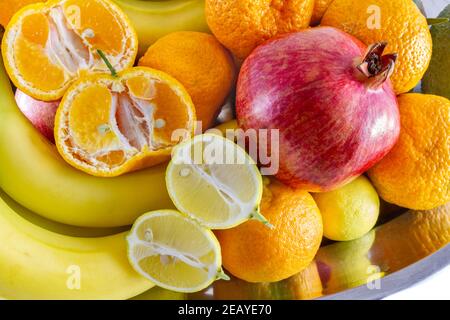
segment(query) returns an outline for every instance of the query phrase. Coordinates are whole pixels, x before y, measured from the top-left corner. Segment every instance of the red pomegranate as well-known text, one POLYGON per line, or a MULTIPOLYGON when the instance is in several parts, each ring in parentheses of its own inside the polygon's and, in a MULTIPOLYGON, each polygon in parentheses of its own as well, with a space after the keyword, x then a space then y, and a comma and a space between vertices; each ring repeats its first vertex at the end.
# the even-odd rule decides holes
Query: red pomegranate
MULTIPOLYGON (((400 127, 397 100, 389 79, 393 71, 396 54, 382 55, 387 43, 377 43, 368 48, 357 39, 335 28, 320 27, 277 37, 256 48, 243 64, 238 80, 236 108, 239 127, 245 129, 279 129, 279 170, 277 176, 284 183, 313 192, 327 191, 341 186, 370 168, 390 151, 398 139, 400 127)), ((270 147, 263 152, 274 152, 270 147)))

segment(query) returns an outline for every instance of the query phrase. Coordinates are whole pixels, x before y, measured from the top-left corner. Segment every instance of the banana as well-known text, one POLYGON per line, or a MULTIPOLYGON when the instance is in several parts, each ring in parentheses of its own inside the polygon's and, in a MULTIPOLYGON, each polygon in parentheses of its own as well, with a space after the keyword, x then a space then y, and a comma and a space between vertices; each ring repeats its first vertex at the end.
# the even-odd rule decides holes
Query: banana
POLYGON ((153 44, 156 40, 169 33, 177 31, 192 31, 209 32, 204 12, 205 0, 177 0, 155 1, 129 0, 112 0, 117 3, 129 17, 135 27, 138 35, 139 45, 139 55, 144 54, 148 47, 153 44))
POLYGON ((36 225, 52 232, 67 236, 88 238, 108 236, 129 230, 131 226, 110 228, 92 228, 78 227, 59 223, 45 218, 30 211, 16 202, 3 191, 0 188, 0 195, 10 208, 23 218, 36 225))
POLYGON ((4 193, 0 191, 0 296, 6 299, 128 299, 140 294, 154 286, 149 281, 139 275, 132 269, 127 260, 126 249, 125 233, 120 233, 115 235, 97 238, 80 238, 67 236, 55 233, 35 225, 24 218, 16 212, 17 207, 4 193))
POLYGON ((165 188, 165 164, 145 170, 114 178, 101 178, 90 176, 71 167, 60 157, 54 145, 41 136, 22 114, 15 102, 11 86, 0 58, 0 187, 17 202, 34 212, 49 219, 65 224, 86 227, 113 227, 129 225, 140 215, 150 210, 174 208, 165 188))

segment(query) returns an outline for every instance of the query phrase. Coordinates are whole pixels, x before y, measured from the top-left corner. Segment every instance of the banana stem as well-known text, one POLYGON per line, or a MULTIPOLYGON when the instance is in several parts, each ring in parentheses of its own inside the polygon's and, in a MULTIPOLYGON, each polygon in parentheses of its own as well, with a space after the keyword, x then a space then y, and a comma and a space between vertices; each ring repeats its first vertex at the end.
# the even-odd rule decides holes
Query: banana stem
POLYGON ((102 50, 98 49, 97 48, 97 52, 106 65, 110 71, 112 76, 115 77, 117 77, 118 76, 116 71, 115 69, 107 58, 105 54, 104 54, 102 50))

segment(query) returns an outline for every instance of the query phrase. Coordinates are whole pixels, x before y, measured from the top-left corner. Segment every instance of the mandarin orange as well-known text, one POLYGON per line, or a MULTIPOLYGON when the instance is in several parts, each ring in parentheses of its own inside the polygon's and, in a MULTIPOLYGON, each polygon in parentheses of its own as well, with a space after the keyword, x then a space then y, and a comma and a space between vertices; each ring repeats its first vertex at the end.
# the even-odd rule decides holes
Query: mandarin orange
POLYGON ((160 39, 148 49, 146 53, 139 61, 139 65, 154 68, 165 72, 171 75, 183 84, 190 95, 196 108, 197 120, 202 122, 203 131, 212 126, 219 112, 231 90, 234 84, 236 70, 231 56, 227 50, 211 35, 198 32, 181 31, 169 34, 160 39))
POLYGON ((195 110, 190 97, 182 85, 172 77, 160 71, 143 67, 138 67, 125 70, 117 75, 97 74, 82 77, 69 88, 62 100, 57 112, 55 122, 55 138, 58 151, 69 164, 91 175, 108 177, 117 176, 130 171, 152 166, 170 159, 171 148, 181 141, 190 138, 194 131, 195 121, 195 110))
POLYGON ((318 208, 311 195, 305 191, 292 189, 275 180, 266 179, 261 206, 261 212, 273 226, 272 230, 258 221, 250 220, 234 228, 216 232, 222 249, 223 266, 235 276, 249 282, 273 282, 282 280, 294 275, 306 268, 312 261, 319 248, 322 238, 323 229, 321 216, 318 208))
POLYGON ((255 47, 261 44, 265 41, 279 34, 297 31, 308 27, 311 19, 314 4, 314 0, 224 0, 220 1, 214 0, 206 0, 205 10, 207 22, 211 30, 218 40, 234 53, 239 59, 243 59, 247 57, 255 47))
POLYGON ((111 62, 114 68, 120 71, 132 66, 137 53, 137 37, 135 31, 130 22, 121 9, 109 0, 52 0, 45 3, 32 4, 21 9, 12 19, 6 28, 2 43, 2 53, 6 69, 13 83, 24 92, 33 97, 40 100, 50 101, 59 99, 73 82, 85 73, 93 73, 104 72, 108 70, 96 50, 102 50, 111 62))
POLYGON ((432 39, 426 19, 412 0, 360 0, 356 1, 346 0, 334 0, 326 11, 320 25, 336 27, 354 36, 368 45, 378 42, 388 42, 387 53, 397 53, 398 57, 393 75, 391 77, 391 81, 397 94, 408 92, 416 86, 422 78, 430 63, 432 52, 432 39))
POLYGON ((399 140, 389 154, 369 171, 369 175, 380 196, 386 201, 402 207, 418 210, 428 210, 450 202, 450 100, 439 96, 420 94, 405 94, 398 97, 401 123, 401 131, 399 140))

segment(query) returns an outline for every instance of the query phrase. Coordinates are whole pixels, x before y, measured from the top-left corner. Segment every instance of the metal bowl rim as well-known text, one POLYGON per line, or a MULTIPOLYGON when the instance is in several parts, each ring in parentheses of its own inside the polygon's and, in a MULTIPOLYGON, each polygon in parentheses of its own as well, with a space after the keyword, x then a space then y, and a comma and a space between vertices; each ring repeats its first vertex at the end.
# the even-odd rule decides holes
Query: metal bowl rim
POLYGON ((442 248, 426 257, 400 270, 381 278, 381 282, 380 289, 369 289, 368 286, 364 285, 333 294, 320 297, 316 300, 376 300, 381 299, 400 291, 408 288, 424 280, 444 268, 450 264, 450 245, 448 244, 442 248))

